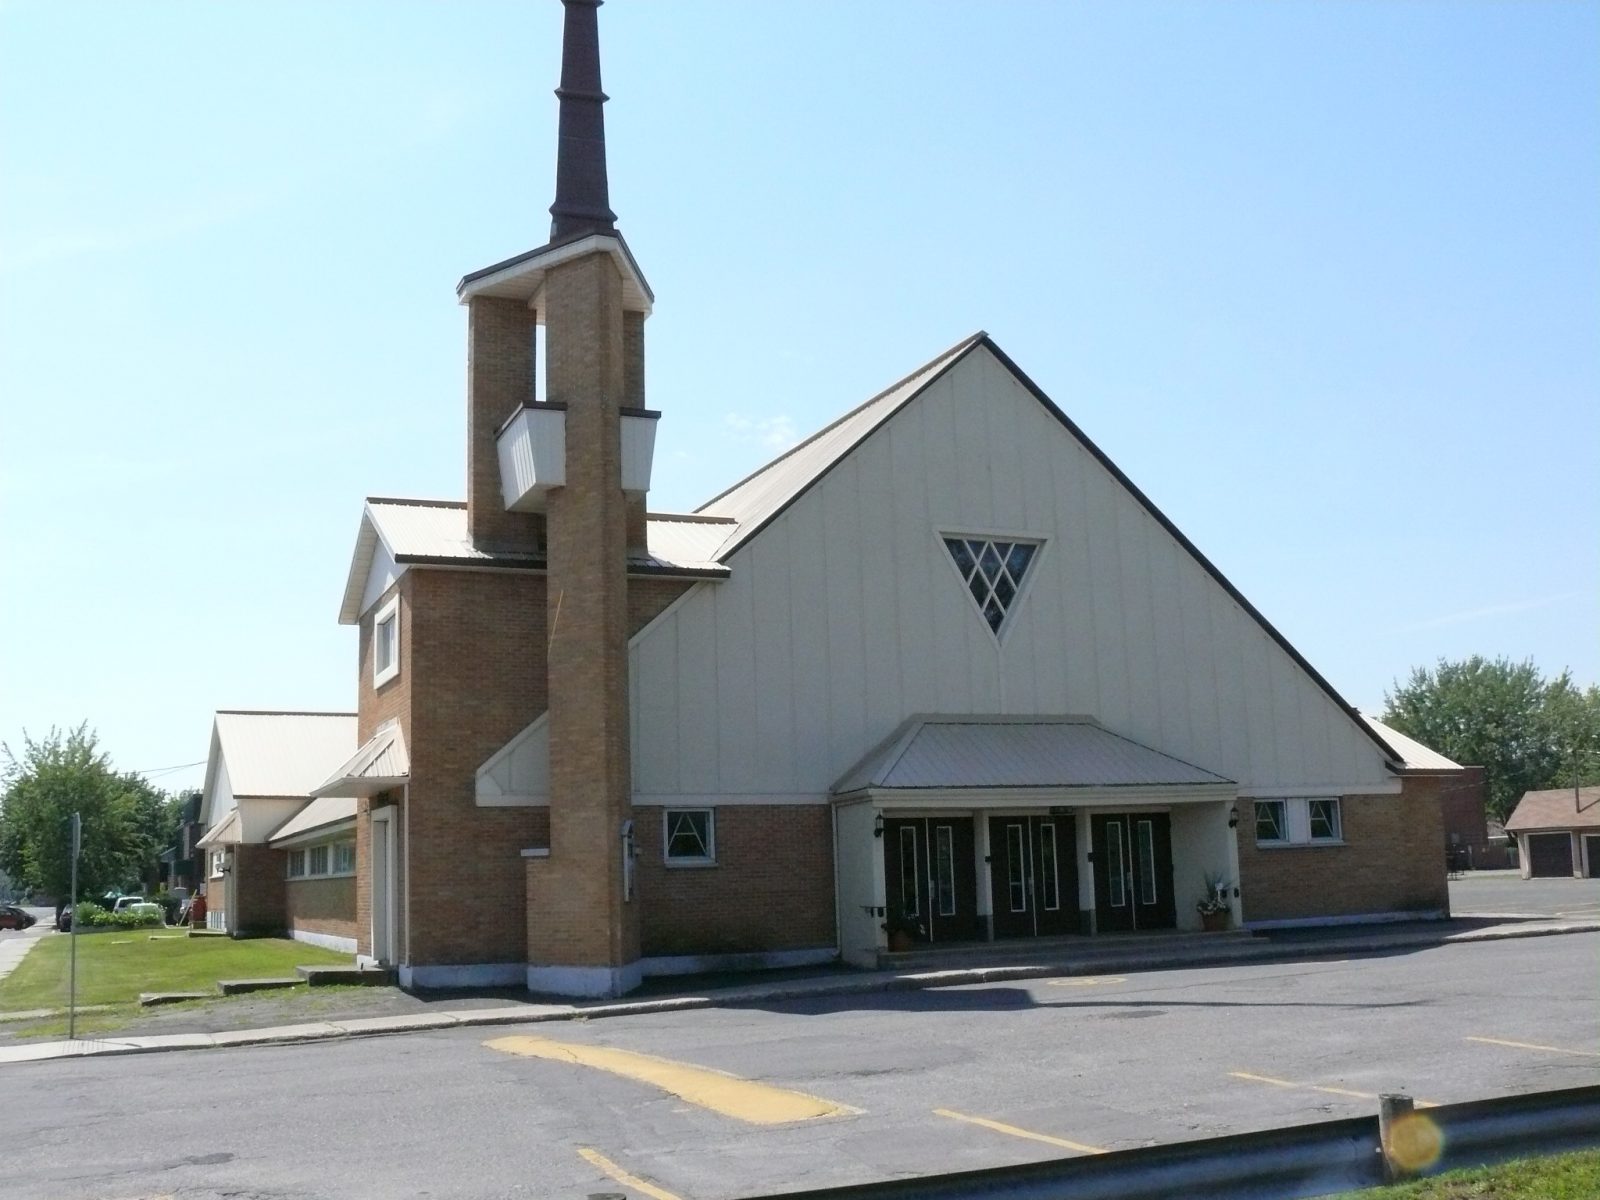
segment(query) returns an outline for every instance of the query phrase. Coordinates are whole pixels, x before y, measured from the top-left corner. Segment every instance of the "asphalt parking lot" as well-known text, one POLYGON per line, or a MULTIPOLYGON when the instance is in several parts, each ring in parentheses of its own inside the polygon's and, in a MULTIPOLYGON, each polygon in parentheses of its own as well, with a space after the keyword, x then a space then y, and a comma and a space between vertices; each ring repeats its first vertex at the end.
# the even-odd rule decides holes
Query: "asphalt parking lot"
POLYGON ((154 1194, 391 1197, 585 1196, 607 1192, 669 1200, 707 1200, 986 1166, 1370 1113, 1380 1091, 1402 1091, 1434 1103, 1600 1082, 1600 1010, 1593 1001, 1600 933, 1435 947, 1371 957, 1055 979, 619 1018, 262 1048, 19 1065, 0 1069, 11 1094, 30 1097, 8 1151, 7 1196, 77 1198, 154 1194), (158 1107, 122 1103, 127 1094, 167 1096, 204 1109, 204 1120, 175 1121, 158 1107))
POLYGON ((1600 878, 1564 878, 1522 879, 1517 872, 1471 872, 1449 883, 1452 914, 1459 916, 1488 915, 1515 915, 1593 919, 1600 916, 1600 878))

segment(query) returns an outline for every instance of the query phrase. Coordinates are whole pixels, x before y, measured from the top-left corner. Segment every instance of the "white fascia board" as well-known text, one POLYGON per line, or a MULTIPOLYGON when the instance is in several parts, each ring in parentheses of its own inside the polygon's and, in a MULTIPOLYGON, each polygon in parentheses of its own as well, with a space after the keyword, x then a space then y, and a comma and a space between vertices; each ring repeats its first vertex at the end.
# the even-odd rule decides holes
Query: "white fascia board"
POLYGON ((393 548, 383 536, 371 514, 370 506, 365 505, 339 614, 339 624, 357 626, 364 614, 408 568, 406 564, 398 562, 393 548), (393 574, 391 578, 375 597, 369 595, 373 572, 380 569, 393 574))
POLYGON ((630 310, 650 315, 653 307, 653 295, 632 257, 619 236, 592 234, 584 238, 508 260, 502 267, 489 273, 464 279, 458 289, 458 302, 463 304, 480 295, 534 302, 542 290, 546 271, 555 266, 600 251, 612 255, 623 278, 625 303, 630 310))
POLYGON ((209 829, 212 823, 212 798, 222 760, 220 737, 214 717, 205 777, 203 785, 201 808, 199 814, 199 821, 203 832, 209 829))
POLYGON ((1177 804, 1228 801, 1238 794, 1232 782, 1173 787, 1083 788, 949 788, 891 789, 867 788, 840 799, 844 802, 851 803, 864 799, 886 808, 940 808, 958 807, 978 809, 1060 807, 1106 809, 1124 809, 1177 804))
POLYGON ((1346 784, 1286 784, 1241 786, 1238 790, 1238 797, 1248 799, 1267 799, 1352 796, 1371 795, 1396 795, 1402 791, 1402 781, 1396 777, 1382 781, 1346 784))
POLYGON ((282 839, 269 838, 266 844, 275 849, 295 848, 321 842, 339 840, 338 835, 355 830, 356 820, 352 817, 304 831, 282 839))

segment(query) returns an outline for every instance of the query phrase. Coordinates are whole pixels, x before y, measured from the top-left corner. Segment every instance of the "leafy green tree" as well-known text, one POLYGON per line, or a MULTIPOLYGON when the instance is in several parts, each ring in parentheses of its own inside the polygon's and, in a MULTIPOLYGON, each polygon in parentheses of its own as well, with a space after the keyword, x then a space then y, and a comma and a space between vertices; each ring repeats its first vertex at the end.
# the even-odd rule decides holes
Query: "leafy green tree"
POLYGON ((45 890, 61 899, 69 896, 71 873, 71 815, 77 811, 82 818, 82 836, 78 883, 80 895, 97 895, 136 880, 164 846, 159 841, 164 797, 139 776, 113 772, 108 756, 99 750, 96 736, 85 723, 65 733, 55 728, 38 742, 25 736, 21 755, 2 745, 4 794, 0 801, 0 866, 23 886, 45 890))
POLYGON ((1504 821, 1525 791, 1600 781, 1600 688, 1577 689, 1567 671, 1547 681, 1530 660, 1515 664, 1504 657, 1491 660, 1476 655, 1461 661, 1440 660, 1435 668, 1414 668, 1408 681, 1386 694, 1383 722, 1460 763, 1484 766, 1489 816, 1504 821))

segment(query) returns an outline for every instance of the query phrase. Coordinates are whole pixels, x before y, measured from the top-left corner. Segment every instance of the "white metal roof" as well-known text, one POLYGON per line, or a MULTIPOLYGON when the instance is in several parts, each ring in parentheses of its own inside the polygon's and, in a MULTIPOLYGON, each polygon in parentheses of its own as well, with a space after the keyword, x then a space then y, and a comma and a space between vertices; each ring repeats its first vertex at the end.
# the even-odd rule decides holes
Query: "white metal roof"
POLYGON ((352 796, 321 796, 314 799, 270 835, 267 842, 274 843, 303 834, 354 820, 357 809, 357 799, 352 796))
POLYGON ((912 718, 856 765, 833 788, 838 795, 872 789, 1041 788, 1107 788, 1218 785, 1233 781, 1118 735, 1085 716, 1030 716, 920 715, 912 718))
POLYGON ((1360 716, 1388 745, 1403 757, 1403 769, 1414 771, 1451 771, 1462 770, 1461 766, 1423 744, 1392 728, 1363 711, 1360 716))
POLYGON ((729 518, 736 522, 713 556, 722 560, 858 445, 866 436, 897 412, 950 364, 987 335, 980 332, 963 340, 880 394, 845 415, 701 507, 698 513, 729 518))
POLYGON ((391 720, 383 724, 354 755, 339 766, 311 792, 316 797, 373 795, 405 782, 409 776, 409 758, 402 731, 397 722, 391 720))
POLYGON ((226 711, 216 712, 211 757, 207 774, 207 792, 220 760, 225 762, 232 795, 236 797, 308 797, 333 766, 347 757, 356 746, 357 719, 354 713, 226 711))

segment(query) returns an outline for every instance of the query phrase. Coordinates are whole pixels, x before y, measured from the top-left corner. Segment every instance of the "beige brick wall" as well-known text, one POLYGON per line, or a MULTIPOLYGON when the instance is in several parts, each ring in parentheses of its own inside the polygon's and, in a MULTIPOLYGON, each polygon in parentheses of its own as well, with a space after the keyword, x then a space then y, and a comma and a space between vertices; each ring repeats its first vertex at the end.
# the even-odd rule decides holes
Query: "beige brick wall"
POLYGON ((1448 910, 1443 824, 1439 796, 1442 778, 1406 777, 1400 795, 1348 796, 1341 798, 1344 845, 1258 848, 1255 843, 1253 801, 1240 800, 1238 833, 1241 897, 1245 921, 1256 921, 1395 912, 1448 910))
POLYGON ((342 937, 356 937, 356 879, 353 875, 333 878, 287 880, 285 890, 286 927, 291 931, 342 937))
POLYGON ((635 813, 638 854, 636 869, 642 920, 642 950, 647 957, 833 947, 836 941, 831 812, 829 806, 761 806, 723 806, 715 809, 716 866, 708 867, 667 867, 663 861, 663 808, 638 806, 635 813))

